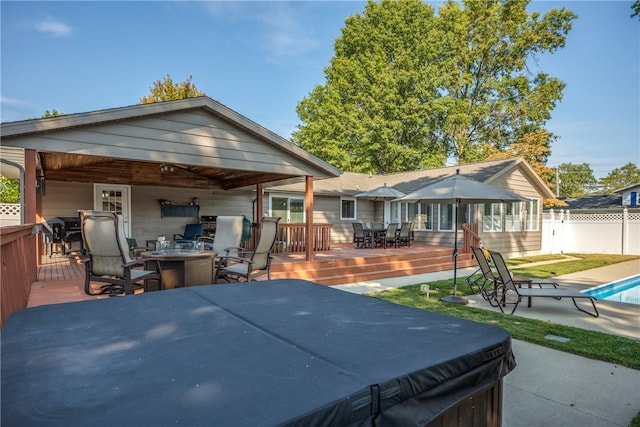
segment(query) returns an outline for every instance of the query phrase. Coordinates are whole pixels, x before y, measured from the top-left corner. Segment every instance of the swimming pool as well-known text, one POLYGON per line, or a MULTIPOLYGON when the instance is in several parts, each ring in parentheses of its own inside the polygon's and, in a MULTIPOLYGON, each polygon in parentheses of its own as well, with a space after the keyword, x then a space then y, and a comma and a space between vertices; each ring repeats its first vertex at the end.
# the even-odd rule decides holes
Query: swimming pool
POLYGON ((597 298, 606 300, 640 305, 640 275, 637 275, 585 290, 584 293, 597 298))

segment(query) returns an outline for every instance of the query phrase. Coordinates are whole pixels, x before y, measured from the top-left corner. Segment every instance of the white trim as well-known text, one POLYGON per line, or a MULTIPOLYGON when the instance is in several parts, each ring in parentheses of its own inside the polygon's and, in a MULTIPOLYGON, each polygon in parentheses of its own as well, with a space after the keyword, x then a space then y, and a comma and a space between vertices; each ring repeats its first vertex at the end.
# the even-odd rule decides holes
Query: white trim
POLYGON ((357 220, 357 199, 354 197, 342 197, 341 195, 339 203, 340 220, 347 221, 353 221, 357 220), (344 201, 352 201, 353 203, 353 211, 354 209, 353 217, 343 217, 342 202, 344 201))

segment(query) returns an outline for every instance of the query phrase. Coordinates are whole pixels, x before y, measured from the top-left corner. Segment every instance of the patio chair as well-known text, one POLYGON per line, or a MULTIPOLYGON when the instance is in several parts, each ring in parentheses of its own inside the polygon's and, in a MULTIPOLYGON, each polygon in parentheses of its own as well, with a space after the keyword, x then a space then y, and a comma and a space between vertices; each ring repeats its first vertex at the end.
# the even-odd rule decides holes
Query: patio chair
POLYGON ((466 282, 473 293, 479 293, 483 298, 491 302, 494 300, 489 298, 489 293, 495 291, 498 278, 494 274, 489 263, 490 259, 489 253, 482 248, 478 247, 471 247, 473 253, 479 268, 473 273, 465 279, 466 282), (493 289, 489 290, 487 287, 491 284, 493 285, 493 289), (480 277, 477 273, 481 273, 480 277))
POLYGON ((227 255, 234 249, 229 247, 225 252, 225 255, 221 256, 216 268, 214 283, 218 283, 218 279, 223 279, 228 282, 235 281, 240 281, 241 277, 246 281, 254 280, 259 275, 267 274, 267 277, 270 281, 270 269, 272 258, 272 253, 277 234, 280 217, 265 217, 261 219, 260 228, 260 233, 254 250, 250 252, 243 251, 242 248, 234 248, 240 252, 238 256, 227 255))
POLYGON ((365 230, 363 224, 359 222, 352 223, 354 234, 353 241, 357 246, 357 248, 364 248, 368 246, 371 246, 370 233, 365 230))
POLYGON ((241 243, 243 230, 243 216, 217 216, 216 221, 216 232, 214 237, 201 236, 197 240, 204 242, 205 248, 215 251, 220 257, 228 249, 227 255, 238 256, 238 249, 241 243))
POLYGON ((495 267, 498 273, 497 282, 501 292, 494 292, 492 296, 502 312, 504 312, 503 307, 507 304, 514 304, 514 308, 511 312, 513 315, 523 298, 527 298, 540 297, 553 298, 559 300, 563 298, 570 298, 573 302, 574 306, 580 311, 595 317, 599 316, 594 297, 585 294, 574 290, 557 287, 552 287, 520 288, 514 281, 502 256, 499 252, 489 251, 495 267), (576 299, 588 299, 591 303, 593 308, 593 312, 584 309, 577 304, 576 299), (508 301, 510 295, 514 295, 515 300, 511 302, 508 301))
POLYGON ((125 235, 122 216, 112 212, 90 211, 80 211, 81 225, 81 231, 88 256, 82 261, 85 265, 85 292, 89 295, 108 294, 112 296, 120 294, 133 294, 135 290, 145 288, 139 282, 149 279, 161 279, 158 271, 134 269, 134 267, 143 265, 143 260, 131 260, 125 235), (91 290, 91 281, 105 283, 97 293, 91 290))
MULTIPOLYGON (((496 285, 499 279, 490 267, 491 258, 489 251, 479 247, 471 247, 472 250, 479 266, 477 270, 465 279, 465 280, 473 293, 480 293, 483 298, 489 301, 493 306, 494 299, 490 293, 498 291, 498 289, 496 285), (488 289, 488 284, 493 284, 493 289, 488 289), (482 276, 476 277, 480 271, 482 276), (478 289, 474 290, 474 285, 478 289)), ((513 283, 520 288, 524 285, 535 285, 541 288, 547 286, 557 288, 558 286, 556 282, 539 281, 526 277, 511 275, 513 283)))
POLYGON ((204 224, 197 223, 199 224, 186 224, 184 232, 181 234, 173 234, 173 240, 177 243, 187 243, 195 241, 204 234, 204 224))
POLYGON ((413 222, 403 222, 399 230, 397 241, 399 247, 405 245, 411 247, 411 239, 412 241, 411 235, 413 227, 413 222))
POLYGON ((132 259, 135 259, 140 258, 140 254, 143 252, 147 251, 151 251, 155 250, 155 247, 147 246, 138 246, 136 239, 132 238, 126 238, 127 244, 129 248, 129 254, 132 259))
POLYGON ((383 238, 384 240, 384 249, 388 245, 392 245, 397 248, 398 246, 398 234, 397 236, 398 223, 390 223, 388 226, 383 238))

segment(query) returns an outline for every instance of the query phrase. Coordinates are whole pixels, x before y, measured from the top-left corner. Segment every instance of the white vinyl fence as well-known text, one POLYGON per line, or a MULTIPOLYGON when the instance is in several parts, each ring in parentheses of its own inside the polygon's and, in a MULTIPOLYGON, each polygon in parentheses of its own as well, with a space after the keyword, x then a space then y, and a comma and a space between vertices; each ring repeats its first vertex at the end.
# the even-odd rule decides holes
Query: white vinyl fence
POLYGON ((21 215, 20 204, 16 204, 0 203, 0 226, 21 225, 21 215))
POLYGON ((572 213, 568 210, 551 211, 543 214, 541 253, 600 253, 640 255, 640 212, 635 211, 630 213, 626 207, 622 211, 601 213, 572 213))

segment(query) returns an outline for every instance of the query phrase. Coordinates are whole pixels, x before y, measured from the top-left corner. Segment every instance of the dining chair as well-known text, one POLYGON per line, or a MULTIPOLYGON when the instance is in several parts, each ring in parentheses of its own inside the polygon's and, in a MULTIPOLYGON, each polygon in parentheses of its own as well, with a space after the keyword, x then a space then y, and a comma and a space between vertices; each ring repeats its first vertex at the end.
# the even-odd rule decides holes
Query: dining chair
POLYGON ((397 231, 399 223, 390 223, 387 228, 384 234, 384 249, 388 245, 392 245, 397 248, 398 246, 398 236, 397 231))

